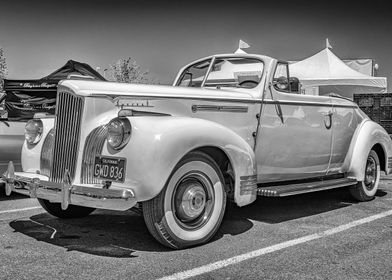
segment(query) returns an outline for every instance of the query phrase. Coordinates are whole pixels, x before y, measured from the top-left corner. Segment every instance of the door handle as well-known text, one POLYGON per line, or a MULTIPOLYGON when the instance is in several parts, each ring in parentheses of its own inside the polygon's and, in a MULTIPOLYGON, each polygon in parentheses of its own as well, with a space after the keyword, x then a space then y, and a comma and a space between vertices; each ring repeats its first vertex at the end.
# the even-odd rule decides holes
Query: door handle
POLYGON ((324 114, 324 123, 326 128, 329 129, 332 127, 332 118, 333 112, 329 111, 329 112, 324 114))

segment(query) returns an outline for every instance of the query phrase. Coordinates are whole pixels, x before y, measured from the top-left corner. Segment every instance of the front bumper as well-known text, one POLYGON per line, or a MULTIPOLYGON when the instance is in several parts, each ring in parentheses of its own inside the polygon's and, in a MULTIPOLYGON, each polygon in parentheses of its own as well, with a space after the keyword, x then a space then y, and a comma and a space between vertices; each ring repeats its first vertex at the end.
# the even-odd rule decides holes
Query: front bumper
POLYGON ((47 200, 51 202, 61 203, 62 210, 66 210, 70 204, 88 207, 123 211, 131 208, 136 205, 137 201, 134 193, 131 189, 109 188, 103 188, 102 185, 86 184, 72 184, 68 171, 65 172, 62 183, 51 182, 48 177, 43 175, 24 172, 15 172, 13 163, 10 162, 7 170, 2 177, 6 184, 5 189, 8 196, 13 192, 20 193, 35 198, 39 198, 47 200))

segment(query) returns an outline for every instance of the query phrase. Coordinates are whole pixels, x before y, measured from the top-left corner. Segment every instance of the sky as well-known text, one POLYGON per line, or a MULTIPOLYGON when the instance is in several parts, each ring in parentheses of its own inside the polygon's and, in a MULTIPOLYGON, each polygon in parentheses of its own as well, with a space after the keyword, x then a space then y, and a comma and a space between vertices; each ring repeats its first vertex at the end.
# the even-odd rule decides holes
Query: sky
POLYGON ((22 0, 2 0, 0 4, 0 45, 4 50, 8 67, 8 79, 33 79, 45 76, 62 66, 70 59, 90 64, 94 68, 99 67, 102 75, 104 69, 119 59, 131 57, 145 70, 149 70, 152 77, 162 83, 170 83, 182 66, 196 59, 218 53, 232 53, 237 49, 239 38, 251 45, 247 52, 266 55, 285 60, 300 60, 310 56, 325 48, 325 39, 329 38, 334 53, 341 58, 373 58, 379 65, 378 76, 388 77, 388 88, 392 91, 392 17, 387 6, 388 1, 358 1, 354 2, 338 1, 265 1, 259 0, 217 1, 185 0, 181 1, 99 0, 34 1, 22 0))

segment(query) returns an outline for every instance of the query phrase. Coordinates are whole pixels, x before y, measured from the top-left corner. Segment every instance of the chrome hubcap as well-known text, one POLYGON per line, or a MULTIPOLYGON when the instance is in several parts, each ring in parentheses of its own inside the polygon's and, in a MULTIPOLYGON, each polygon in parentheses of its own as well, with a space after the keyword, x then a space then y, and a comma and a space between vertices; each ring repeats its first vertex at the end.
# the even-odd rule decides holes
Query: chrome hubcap
POLYGON ((185 221, 189 221, 195 218, 201 214, 205 208, 206 196, 205 192, 202 186, 197 182, 189 179, 187 183, 186 181, 184 184, 185 189, 182 195, 180 204, 178 208, 178 215, 181 220, 185 221))
POLYGON ((196 173, 198 174, 190 174, 181 180, 177 186, 173 204, 177 221, 182 227, 190 229, 197 229, 203 226, 208 220, 212 212, 213 200, 213 188, 209 180, 204 175, 196 173))
POLYGON ((377 165, 375 160, 373 157, 369 157, 367 160, 367 162, 365 172, 365 185, 368 190, 372 190, 375 184, 377 177, 377 165))

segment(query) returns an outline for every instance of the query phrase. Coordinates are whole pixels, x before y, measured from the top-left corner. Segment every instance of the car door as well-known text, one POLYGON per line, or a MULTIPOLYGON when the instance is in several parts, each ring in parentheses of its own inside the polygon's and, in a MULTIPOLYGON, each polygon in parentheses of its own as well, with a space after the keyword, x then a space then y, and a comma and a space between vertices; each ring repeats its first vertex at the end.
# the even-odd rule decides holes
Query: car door
POLYGON ((350 101, 345 100, 340 98, 336 98, 332 97, 331 99, 333 108, 332 123, 333 135, 332 140, 331 157, 330 164, 328 172, 330 174, 343 173, 342 167, 351 143, 353 136, 358 125, 358 119, 355 113, 354 109, 356 105, 350 101))
POLYGON ((258 172, 258 183, 268 182, 294 180, 323 176, 327 173, 330 159, 332 135, 331 106, 331 98, 323 96, 314 96, 302 95, 297 92, 293 92, 290 88, 288 68, 286 63, 278 63, 273 79, 264 94, 262 111, 255 152, 258 172), (286 78, 286 88, 284 82, 286 78))

